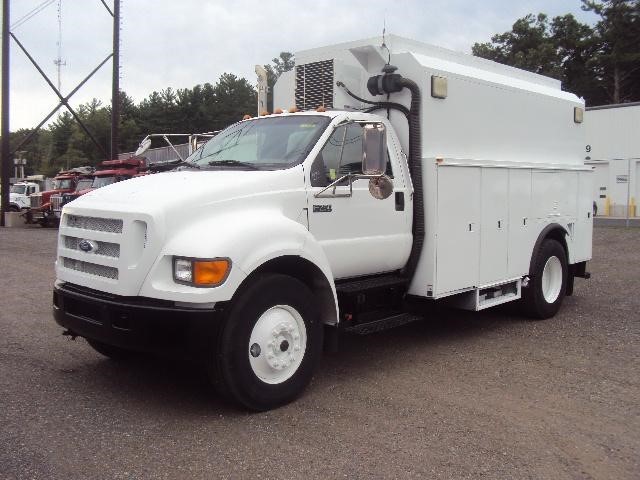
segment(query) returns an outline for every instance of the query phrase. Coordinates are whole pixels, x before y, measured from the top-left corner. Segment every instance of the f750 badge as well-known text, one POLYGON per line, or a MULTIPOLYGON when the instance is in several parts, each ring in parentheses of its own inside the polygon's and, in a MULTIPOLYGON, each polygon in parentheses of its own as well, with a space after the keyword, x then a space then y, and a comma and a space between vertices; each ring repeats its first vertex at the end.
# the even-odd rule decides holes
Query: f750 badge
POLYGON ((313 205, 313 212, 316 213, 327 213, 332 212, 332 205, 328 204, 326 205, 313 205))

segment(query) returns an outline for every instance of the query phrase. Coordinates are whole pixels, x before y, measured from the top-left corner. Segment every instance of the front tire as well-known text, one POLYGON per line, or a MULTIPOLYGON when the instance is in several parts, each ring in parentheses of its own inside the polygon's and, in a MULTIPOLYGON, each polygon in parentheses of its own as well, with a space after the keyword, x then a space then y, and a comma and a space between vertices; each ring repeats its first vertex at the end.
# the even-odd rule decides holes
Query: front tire
POLYGON ((524 313, 528 316, 535 319, 546 319, 554 316, 558 311, 566 294, 568 273, 567 259, 564 247, 555 239, 545 239, 535 253, 530 279, 529 286, 523 290, 523 301, 524 313))
POLYGON ((268 410, 288 403, 300 395, 310 381, 321 354, 323 329, 314 296, 307 286, 297 279, 282 274, 262 274, 240 291, 232 302, 223 322, 211 368, 214 384, 221 393, 248 409, 258 411, 268 410))

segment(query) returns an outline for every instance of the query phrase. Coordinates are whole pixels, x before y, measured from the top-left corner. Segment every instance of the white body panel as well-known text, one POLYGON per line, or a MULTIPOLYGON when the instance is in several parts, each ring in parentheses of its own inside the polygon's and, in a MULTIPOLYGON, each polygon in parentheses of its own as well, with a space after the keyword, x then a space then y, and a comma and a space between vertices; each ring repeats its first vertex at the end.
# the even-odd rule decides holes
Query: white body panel
POLYGON ((448 162, 445 158, 435 169, 436 187, 427 192, 427 201, 437 205, 436 218, 426 215, 427 238, 420 265, 410 290, 411 294, 436 298, 447 296, 465 290, 504 283, 527 275, 535 243, 544 228, 551 224, 558 224, 567 231, 567 242, 570 264, 588 260, 591 256, 592 205, 588 195, 593 179, 592 171, 586 167, 552 168, 511 164, 448 162))

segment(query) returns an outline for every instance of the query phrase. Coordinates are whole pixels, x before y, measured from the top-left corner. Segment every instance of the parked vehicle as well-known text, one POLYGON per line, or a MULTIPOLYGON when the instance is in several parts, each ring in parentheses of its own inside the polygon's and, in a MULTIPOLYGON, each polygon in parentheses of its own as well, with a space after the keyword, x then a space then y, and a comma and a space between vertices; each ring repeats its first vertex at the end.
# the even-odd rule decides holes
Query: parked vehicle
POLYGON ((59 220, 63 206, 79 197, 96 189, 138 176, 142 172, 146 169, 146 163, 144 159, 135 157, 122 160, 109 160, 101 162, 95 171, 89 176, 85 176, 74 191, 61 194, 52 198, 52 215, 59 220))
POLYGON ((517 300, 527 315, 540 319, 554 316, 577 277, 586 277, 592 242, 592 170, 583 166, 583 101, 561 89, 558 81, 496 63, 392 36, 382 48, 375 39, 298 52, 295 70, 280 77, 274 91, 275 105, 296 105, 300 110, 246 119, 228 127, 187 158, 180 170, 141 177, 93 192, 64 207, 57 253, 53 314, 68 335, 85 337, 93 348, 109 357, 124 357, 134 350, 166 349, 185 344, 204 361, 217 388, 244 407, 260 411, 281 405, 298 396, 309 382, 324 346, 335 346, 340 332, 369 333, 417 319, 424 305, 439 301, 461 309, 478 310, 517 300))
POLYGON ((45 228, 58 222, 54 214, 52 208, 51 197, 57 195, 61 195, 65 193, 73 192, 76 188, 77 183, 80 178, 89 174, 95 170, 91 167, 80 167, 60 172, 54 177, 53 182, 52 189, 39 192, 33 194, 29 196, 30 208, 26 213, 25 217, 28 224, 38 223, 45 228))
POLYGON ((40 190, 40 186, 38 182, 20 181, 10 187, 10 201, 8 210, 15 212, 26 211, 30 206, 29 196, 38 193, 40 190))
POLYGON ((91 191, 94 178, 94 174, 80 176, 78 179, 74 192, 68 193, 58 194, 50 196, 51 208, 54 218, 59 222, 61 216, 62 208, 65 204, 82 195, 91 191))

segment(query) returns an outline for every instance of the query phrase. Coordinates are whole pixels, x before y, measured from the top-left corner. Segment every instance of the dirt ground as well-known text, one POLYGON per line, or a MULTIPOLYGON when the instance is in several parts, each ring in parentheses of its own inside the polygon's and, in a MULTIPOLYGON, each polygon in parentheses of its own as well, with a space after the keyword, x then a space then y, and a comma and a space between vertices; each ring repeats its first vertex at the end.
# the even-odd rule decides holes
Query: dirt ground
POLYGON ((640 229, 596 228, 591 281, 576 279, 576 289, 555 318, 541 323, 525 320, 508 308, 477 314, 453 311, 438 312, 426 320, 370 336, 349 338, 339 353, 326 355, 311 385, 299 401, 269 413, 250 414, 219 401, 207 386, 205 374, 191 365, 170 359, 149 358, 130 363, 116 363, 98 355, 82 340, 70 341, 53 321, 50 308, 56 230, 36 228, 0 230, 0 477, 4 479, 275 478, 351 478, 640 479, 640 229))

